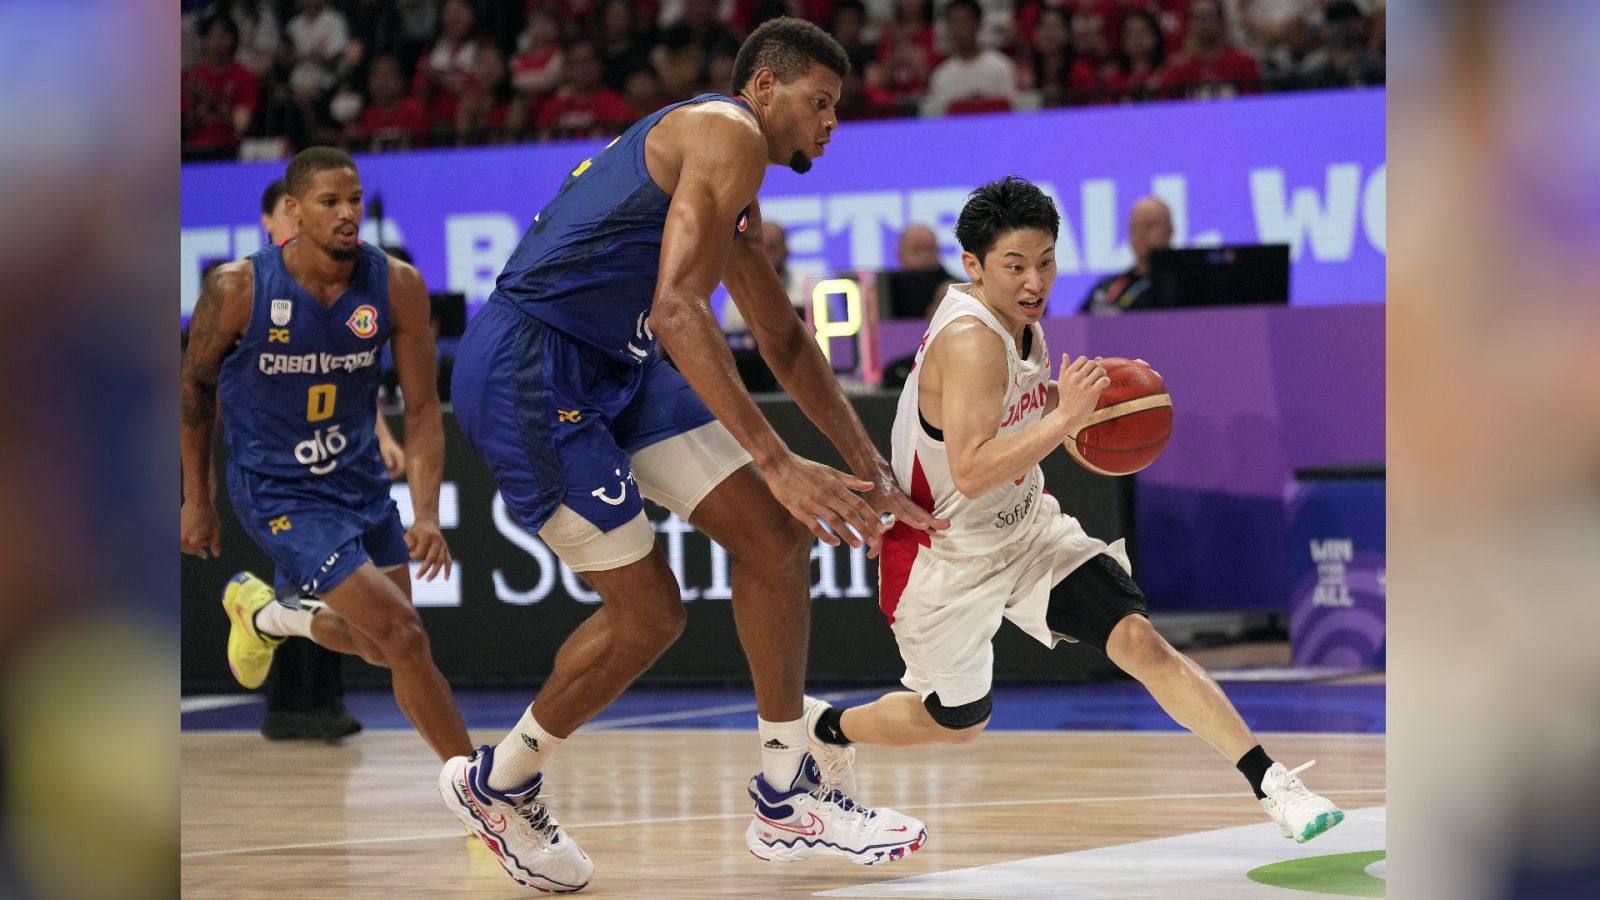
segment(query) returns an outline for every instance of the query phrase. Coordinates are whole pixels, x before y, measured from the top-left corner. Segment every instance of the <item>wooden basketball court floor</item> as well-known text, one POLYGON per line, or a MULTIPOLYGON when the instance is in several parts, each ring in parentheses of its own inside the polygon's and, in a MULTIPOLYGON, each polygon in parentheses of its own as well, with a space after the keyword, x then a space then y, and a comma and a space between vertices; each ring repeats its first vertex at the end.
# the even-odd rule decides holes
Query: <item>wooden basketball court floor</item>
MULTIPOLYGON (((1268 752, 1291 767, 1315 757, 1306 783, 1338 802, 1350 816, 1338 828, 1303 846, 1281 838, 1233 768, 1184 731, 997 731, 968 746, 896 750, 863 746, 858 754, 859 800, 911 812, 928 823, 929 843, 903 862, 865 868, 831 857, 784 864, 760 861, 744 850, 743 833, 752 811, 744 786, 759 763, 752 731, 722 729, 594 729, 577 733, 546 769, 551 810, 596 862, 596 874, 583 896, 665 898, 848 896, 852 897, 1001 898, 1112 897, 1211 898, 1336 895, 1382 896, 1385 784, 1384 734, 1259 733, 1268 752)), ((214 898, 499 898, 533 893, 512 883, 485 849, 466 837, 435 794, 438 762, 410 731, 374 729, 339 745, 268 743, 252 730, 182 734, 182 880, 184 896, 214 898)), ((504 731, 474 731, 477 743, 497 741, 504 731)))

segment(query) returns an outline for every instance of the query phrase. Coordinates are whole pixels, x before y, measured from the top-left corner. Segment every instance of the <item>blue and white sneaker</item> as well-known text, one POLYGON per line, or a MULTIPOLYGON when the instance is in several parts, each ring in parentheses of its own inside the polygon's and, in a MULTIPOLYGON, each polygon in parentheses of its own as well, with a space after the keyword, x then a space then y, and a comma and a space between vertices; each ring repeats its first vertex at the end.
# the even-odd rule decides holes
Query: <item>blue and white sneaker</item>
POLYGON ((869 865, 900 860, 925 844, 928 831, 922 822, 887 808, 874 809, 860 806, 836 787, 824 782, 816 760, 808 753, 792 783, 783 789, 773 788, 760 773, 752 778, 747 789, 757 808, 745 836, 750 853, 765 860, 791 861, 824 854, 840 855, 858 864, 869 865))
POLYGON ((515 882, 550 894, 580 891, 590 880, 595 866, 580 847, 566 834, 538 797, 542 784, 542 772, 520 790, 502 793, 488 787, 488 774, 492 767, 493 747, 481 746, 469 757, 454 757, 445 763, 439 778, 439 791, 447 807, 490 850, 515 882))
POLYGON ((1303 843, 1334 827, 1344 819, 1344 813, 1331 801, 1308 790, 1296 775, 1314 764, 1314 760, 1288 771, 1280 762, 1270 767, 1262 781, 1261 788, 1266 797, 1260 800, 1261 805, 1279 826, 1284 837, 1303 843))

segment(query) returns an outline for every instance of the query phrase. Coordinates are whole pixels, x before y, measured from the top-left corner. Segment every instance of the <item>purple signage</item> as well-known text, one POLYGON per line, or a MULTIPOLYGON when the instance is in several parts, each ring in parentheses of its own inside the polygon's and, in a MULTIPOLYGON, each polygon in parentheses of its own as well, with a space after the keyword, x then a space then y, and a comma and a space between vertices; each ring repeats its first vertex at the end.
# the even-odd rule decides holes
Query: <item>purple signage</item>
MULTIPOLYGON (((791 268, 801 275, 895 267, 895 238, 908 224, 929 224, 939 236, 947 269, 960 273, 959 250, 950 233, 967 193, 978 184, 1010 173, 1028 177, 1053 194, 1063 212, 1052 314, 1071 313, 1095 279, 1130 265, 1124 222, 1136 198, 1155 193, 1173 208, 1177 246, 1283 241, 1292 247, 1291 294, 1294 305, 1383 301, 1386 224, 1385 93, 1373 89, 1244 98, 1223 102, 1182 102, 923 120, 846 123, 810 174, 771 168, 761 195, 764 215, 787 226, 791 268)), ((525 146, 429 151, 358 157, 367 196, 382 199, 383 221, 368 220, 364 239, 406 245, 434 291, 459 291, 481 302, 528 223, 575 165, 605 147, 601 140, 525 146)), ((265 241, 256 219, 261 192, 284 168, 278 163, 191 164, 182 169, 181 303, 185 315, 195 302, 200 269, 210 260, 240 258, 265 241)))

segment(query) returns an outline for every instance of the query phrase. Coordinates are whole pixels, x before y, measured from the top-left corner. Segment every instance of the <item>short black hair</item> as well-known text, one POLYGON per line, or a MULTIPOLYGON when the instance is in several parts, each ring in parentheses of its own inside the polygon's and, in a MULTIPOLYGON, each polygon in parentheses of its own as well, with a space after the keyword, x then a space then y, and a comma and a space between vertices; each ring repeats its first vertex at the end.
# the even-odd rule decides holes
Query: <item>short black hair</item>
POLYGON ((1035 228, 1048 232, 1054 240, 1059 234, 1060 214, 1053 200, 1033 183, 1012 174, 1002 179, 984 184, 970 194, 958 217, 955 234, 964 251, 972 253, 981 261, 993 247, 999 235, 1016 229, 1035 228))
POLYGON ((326 146, 313 146, 301 151, 294 156, 287 167, 285 179, 289 193, 299 198, 309 187, 311 178, 318 172, 335 169, 346 168, 356 171, 356 164, 348 153, 337 148, 326 146))
POLYGON ((944 16, 948 20, 951 12, 958 8, 965 9, 971 13, 975 20, 981 23, 983 18, 983 11, 977 0, 950 0, 944 11, 944 16))
POLYGON ((278 203, 288 192, 286 178, 279 178, 268 185, 262 196, 261 204, 263 215, 271 215, 276 208, 278 203))
POLYGON ((849 73, 851 66, 847 53, 837 40, 817 26, 805 20, 783 15, 767 21, 754 30, 741 46, 735 59, 731 80, 732 93, 739 94, 759 68, 770 68, 781 82, 789 82, 804 75, 813 64, 820 64, 834 72, 842 79, 849 73))

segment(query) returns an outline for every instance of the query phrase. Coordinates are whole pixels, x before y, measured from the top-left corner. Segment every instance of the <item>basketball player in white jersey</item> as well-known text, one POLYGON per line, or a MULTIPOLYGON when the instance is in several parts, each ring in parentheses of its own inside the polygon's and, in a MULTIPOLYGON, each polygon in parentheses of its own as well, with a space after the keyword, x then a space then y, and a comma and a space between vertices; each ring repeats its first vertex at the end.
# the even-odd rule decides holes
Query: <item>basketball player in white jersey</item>
POLYGON ((956 230, 969 283, 950 287, 925 333, 898 407, 892 434, 894 473, 917 503, 952 524, 942 533, 895 527, 885 537, 881 560, 881 601, 906 666, 905 692, 893 692, 871 703, 840 710, 810 699, 806 719, 823 774, 851 788, 852 742, 894 746, 971 742, 987 725, 992 703, 993 636, 1006 618, 1049 648, 1064 639, 1094 646, 1145 686, 1166 712, 1236 765, 1285 836, 1303 843, 1337 824, 1344 815, 1332 802, 1305 789, 1295 771, 1271 761, 1213 678, 1154 631, 1120 539, 1111 545, 1088 535, 1044 488, 1039 461, 1062 445, 1091 412, 1110 380, 1097 359, 1063 357, 1060 383, 1052 381, 1048 351, 1040 324, 1053 280, 1059 215, 1053 201, 1029 182, 1010 176, 975 190, 959 216, 956 230))

